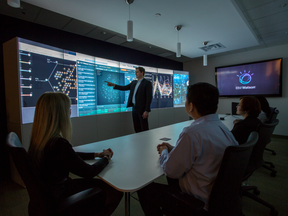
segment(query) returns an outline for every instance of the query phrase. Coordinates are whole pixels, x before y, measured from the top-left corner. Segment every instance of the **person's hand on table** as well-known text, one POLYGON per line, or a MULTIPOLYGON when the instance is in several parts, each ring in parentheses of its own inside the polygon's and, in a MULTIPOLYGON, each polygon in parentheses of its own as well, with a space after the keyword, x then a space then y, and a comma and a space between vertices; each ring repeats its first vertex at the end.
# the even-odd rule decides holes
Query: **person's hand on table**
POLYGON ((102 158, 107 155, 108 157, 109 155, 109 159, 111 159, 114 153, 113 153, 112 149, 108 148, 110 149, 103 149, 103 152, 99 153, 98 152, 98 157, 102 158))
POLYGON ((157 145, 157 150, 160 155, 161 155, 161 154, 164 149, 167 149, 169 153, 173 148, 173 146, 168 143, 164 142, 161 144, 157 145))

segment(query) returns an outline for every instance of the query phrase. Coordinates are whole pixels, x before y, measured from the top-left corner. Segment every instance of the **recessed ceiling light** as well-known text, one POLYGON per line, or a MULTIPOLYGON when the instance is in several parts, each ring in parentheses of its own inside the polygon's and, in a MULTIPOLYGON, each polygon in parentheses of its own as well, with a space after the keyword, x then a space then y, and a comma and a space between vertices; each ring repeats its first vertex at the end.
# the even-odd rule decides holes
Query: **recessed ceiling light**
POLYGON ((162 15, 160 13, 156 13, 155 16, 156 17, 160 17, 162 15))
POLYGON ((103 35, 107 35, 106 34, 105 30, 104 32, 102 32, 103 35))

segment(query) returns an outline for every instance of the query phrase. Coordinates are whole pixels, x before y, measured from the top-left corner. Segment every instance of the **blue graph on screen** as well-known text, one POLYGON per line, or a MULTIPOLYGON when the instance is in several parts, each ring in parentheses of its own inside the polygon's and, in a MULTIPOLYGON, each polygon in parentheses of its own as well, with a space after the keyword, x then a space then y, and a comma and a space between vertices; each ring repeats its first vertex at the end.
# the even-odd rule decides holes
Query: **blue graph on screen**
POLYGON ((174 106, 183 106, 185 105, 187 90, 188 85, 189 87, 189 75, 183 74, 175 74, 173 75, 174 95, 174 106))

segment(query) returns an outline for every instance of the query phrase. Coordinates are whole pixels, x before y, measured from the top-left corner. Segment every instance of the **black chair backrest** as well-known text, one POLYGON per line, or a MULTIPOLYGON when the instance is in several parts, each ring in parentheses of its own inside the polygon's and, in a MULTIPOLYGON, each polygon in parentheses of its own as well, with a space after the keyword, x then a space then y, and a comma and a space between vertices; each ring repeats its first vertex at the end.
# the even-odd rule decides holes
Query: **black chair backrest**
POLYGON ((279 115, 279 111, 276 107, 272 108, 274 107, 270 107, 271 111, 270 115, 268 119, 267 123, 271 123, 275 121, 273 120, 276 120, 278 113, 279 115))
POLYGON ((41 181, 31 161, 27 152, 23 147, 16 133, 12 132, 9 133, 6 141, 6 145, 14 163, 26 187, 29 194, 30 200, 29 207, 29 214, 31 216, 30 211, 34 211, 30 207, 35 207, 36 206, 43 210, 42 211, 43 215, 48 212, 53 212, 52 202, 52 198, 46 188, 41 181))
POLYGON ((237 115, 236 111, 237 113, 237 107, 236 106, 240 103, 238 102, 232 102, 231 106, 232 114, 233 115, 237 115))
POLYGON ((243 176, 250 158, 253 147, 257 142, 258 136, 257 132, 252 132, 249 137, 246 143, 238 146, 230 146, 226 148, 220 168, 219 172, 212 190, 209 201, 209 215, 218 216, 218 215, 225 216, 229 216, 233 215, 237 216, 241 214, 242 210, 242 201, 240 192, 240 188, 243 176))
POLYGON ((249 163, 247 167, 246 173, 245 175, 253 172, 264 164, 263 155, 266 145, 270 143, 271 141, 271 135, 272 135, 275 128, 278 124, 279 122, 278 118, 271 123, 260 123, 257 127, 256 131, 258 132, 259 138, 257 143, 254 147, 252 153, 249 163))

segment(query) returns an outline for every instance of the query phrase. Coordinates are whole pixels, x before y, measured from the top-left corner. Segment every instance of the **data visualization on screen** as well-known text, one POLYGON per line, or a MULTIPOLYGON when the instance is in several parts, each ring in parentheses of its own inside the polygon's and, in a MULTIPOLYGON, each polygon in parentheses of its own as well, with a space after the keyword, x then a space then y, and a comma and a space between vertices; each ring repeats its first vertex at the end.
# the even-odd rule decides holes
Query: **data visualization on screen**
POLYGON ((147 69, 145 73, 145 79, 151 81, 153 89, 152 92, 153 92, 153 96, 151 106, 152 109, 159 108, 166 108, 173 107, 173 70, 162 69, 156 68, 147 67, 147 69))
POLYGON ((141 66, 141 67, 145 68, 145 73, 144 78, 151 82, 152 84, 152 96, 151 109, 159 108, 159 101, 155 94, 157 88, 156 83, 155 83, 158 71, 158 69, 153 67, 141 66))
POLYGON ((78 96, 78 104, 77 108, 78 114, 79 116, 92 115, 96 114, 96 87, 95 80, 96 82, 95 65, 95 57, 93 57, 86 55, 78 53, 76 53, 77 74, 78 82, 78 90, 77 88, 78 96))
POLYGON ((77 104, 76 98, 77 92, 76 62, 63 59, 63 50, 58 49, 53 47, 45 46, 40 47, 33 44, 28 44, 23 41, 19 41, 19 62, 21 103, 23 108, 22 117, 23 122, 33 122, 34 110, 37 100, 44 92, 59 91, 63 92, 69 96, 72 104, 77 104), (30 115, 32 111, 33 115, 30 115))
MULTIPOLYGON (((22 112, 22 124, 33 122, 35 107, 38 99, 44 92, 64 92, 71 100, 71 117, 76 117, 101 114, 132 111, 131 107, 127 108, 127 103, 130 91, 121 91, 113 89, 113 87, 107 85, 106 81, 122 86, 131 84, 135 80, 137 80, 135 70, 139 65, 111 60, 88 55, 68 50, 58 48, 35 42, 24 39, 18 38, 18 42, 20 89, 22 112)), ((167 108, 182 105, 186 94, 185 84, 189 79, 188 72, 181 74, 182 72, 140 65, 146 69, 145 79, 149 80, 153 87, 152 109, 161 108, 167 108), (176 94, 174 89, 177 89, 176 94)))
POLYGON ((183 71, 174 71, 173 78, 173 82, 174 100, 174 107, 181 107, 185 106, 186 96, 187 92, 187 88, 189 85, 189 72, 183 71))

